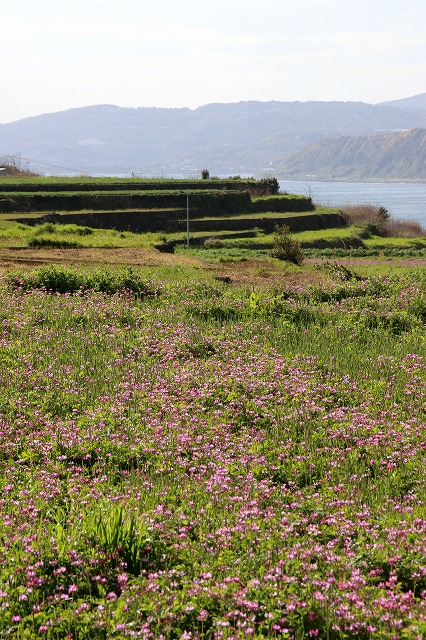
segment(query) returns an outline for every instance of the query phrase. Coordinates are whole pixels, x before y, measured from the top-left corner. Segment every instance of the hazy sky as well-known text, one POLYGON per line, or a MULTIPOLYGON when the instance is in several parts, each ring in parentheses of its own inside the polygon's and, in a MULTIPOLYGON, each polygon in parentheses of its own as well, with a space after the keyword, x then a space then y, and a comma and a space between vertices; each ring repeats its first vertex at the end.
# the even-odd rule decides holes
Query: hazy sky
POLYGON ((195 107, 213 102, 323 100, 378 102, 426 93, 426 0, 16 0, 0 0, 1 21, 0 56, 1 97, 0 102, 0 122, 8 122, 29 116, 96 104, 114 104, 120 106, 195 107))

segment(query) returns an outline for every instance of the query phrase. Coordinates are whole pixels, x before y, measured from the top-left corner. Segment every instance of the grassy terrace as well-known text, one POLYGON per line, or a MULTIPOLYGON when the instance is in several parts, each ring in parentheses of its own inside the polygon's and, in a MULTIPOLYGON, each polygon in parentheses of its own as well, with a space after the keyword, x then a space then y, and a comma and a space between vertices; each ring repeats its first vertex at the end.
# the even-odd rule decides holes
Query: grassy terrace
MULTIPOLYGON (((83 225, 73 224, 46 223, 33 226, 19 224, 11 220, 5 220, 0 218, 0 245, 4 247, 44 246, 95 247, 150 247, 166 241, 182 245, 186 244, 186 231, 165 234, 161 232, 149 233, 135 233, 110 229, 95 229, 83 225)), ((363 229, 355 224, 350 226, 295 233, 291 236, 300 243, 306 254, 330 256, 359 255, 421 255, 426 249, 426 238, 384 238, 377 235, 362 239, 363 229)), ((190 231, 190 253, 208 259, 238 259, 239 251, 242 257, 266 257, 273 244, 273 234, 263 233, 258 227, 243 231, 224 229, 212 232, 200 231, 190 231)), ((281 223, 285 221, 281 213, 270 216, 281 223)))
MULTIPOLYGON (((242 213, 234 215, 230 214, 226 216, 227 219, 232 220, 239 220, 243 219, 254 220, 261 218, 269 219, 280 218, 288 218, 288 219, 300 217, 302 215, 306 217, 321 215, 327 216, 339 213, 339 208, 329 208, 320 206, 311 211, 286 211, 278 212, 274 211, 250 212, 242 213)), ((211 220, 218 220, 219 218, 212 216, 206 216, 202 219, 206 221, 211 220)))
MULTIPOLYGON (((166 241, 184 244, 186 240, 186 232, 181 232, 165 234, 160 232, 136 234, 128 231, 119 231, 112 229, 96 229, 76 224, 47 223, 31 226, 16 223, 10 220, 4 221, 0 221, 0 244, 4 245, 11 244, 15 246, 26 246, 36 240, 44 239, 47 244, 58 244, 86 247, 116 246, 120 247, 131 246, 148 247, 166 241)), ((199 239, 211 244, 215 241, 222 243, 222 248, 251 248, 255 250, 260 248, 266 250, 272 247, 273 238, 272 234, 262 233, 258 228, 247 231, 218 230, 209 234, 204 231, 190 232, 190 239, 198 244, 199 239)), ((358 228, 349 227, 340 229, 324 229, 313 232, 306 232, 293 235, 297 239, 309 238, 309 244, 314 244, 325 238, 330 241, 337 243, 339 239, 349 242, 358 228)), ((272 217, 281 223, 286 219, 280 214, 276 214, 272 217)))
MULTIPOLYGON (((117 190, 103 190, 98 193, 90 189, 81 189, 74 191, 75 190, 57 192, 43 191, 31 192, 15 190, 11 191, 5 191, 1 192, 1 198, 25 197, 34 198, 41 193, 46 200, 53 197, 59 193, 64 197, 95 195, 99 198, 117 195, 117 190)), ((193 189, 185 190, 173 188, 175 189, 154 189, 140 190, 146 196, 152 195, 157 196, 158 194, 171 195, 178 195, 187 196, 200 195, 200 190, 193 189)), ((123 196, 134 196, 139 190, 128 189, 120 189, 118 195, 123 196)), ((217 192, 217 190, 211 189, 204 189, 203 193, 210 195, 217 192)))
POLYGON ((41 190, 45 187, 62 188, 70 187, 74 188, 85 187, 90 190, 96 189, 97 187, 106 188, 113 186, 152 188, 152 185, 158 185, 162 188, 167 188, 171 185, 181 185, 185 186, 192 185, 205 189, 212 188, 225 188, 229 185, 237 186, 239 185, 256 187, 260 181, 253 179, 219 179, 199 180, 191 178, 183 179, 155 178, 127 178, 105 177, 91 177, 87 176, 71 177, 39 176, 31 176, 27 177, 2 177, 0 181, 0 187, 2 191, 10 186, 14 189, 22 185, 29 185, 41 190))
POLYGON ((88 208, 99 209, 101 203, 108 209, 131 208, 180 206, 187 195, 198 209, 209 212, 215 209, 228 212, 233 206, 236 211, 263 209, 280 210, 307 210, 314 207, 308 197, 278 194, 278 183, 274 178, 257 180, 251 179, 174 180, 104 179, 41 179, 34 178, 9 180, 5 178, 0 181, 0 209, 7 212, 53 209, 75 210, 88 208))
MULTIPOLYGON (((15 221, 23 218, 23 213, 21 212, 2 214, 0 212, 0 224, 2 225, 10 221, 15 221)), ((48 209, 44 211, 30 212, 25 212, 25 218, 35 220, 39 220, 52 213, 53 212, 48 209)), ((186 212, 186 209, 182 207, 166 207, 161 209, 162 212, 178 213, 186 212)), ((93 213, 93 209, 83 209, 72 212, 73 216, 76 216, 76 220, 85 215, 93 213)), ((142 214, 146 213, 152 215, 154 209, 150 208, 139 208, 134 210, 135 213, 142 214)), ((107 213, 105 214, 115 213, 119 214, 122 210, 120 209, 108 211, 96 211, 97 214, 107 213)), ((69 215, 70 211, 68 210, 55 210, 55 213, 61 216, 69 215)))

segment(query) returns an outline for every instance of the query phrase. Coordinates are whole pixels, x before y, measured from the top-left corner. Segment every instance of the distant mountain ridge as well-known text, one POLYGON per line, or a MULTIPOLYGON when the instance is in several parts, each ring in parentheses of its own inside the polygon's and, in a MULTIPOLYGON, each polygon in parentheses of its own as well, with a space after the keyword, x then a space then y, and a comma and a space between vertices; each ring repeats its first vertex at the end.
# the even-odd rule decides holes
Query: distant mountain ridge
POLYGON ((202 168, 208 168, 210 175, 263 175, 276 172, 290 156, 301 151, 308 145, 322 140, 344 136, 370 135, 382 131, 426 128, 426 109, 401 107, 391 104, 373 105, 360 102, 267 102, 249 101, 226 104, 208 104, 193 110, 186 108, 124 108, 112 105, 96 105, 36 116, 0 125, 0 155, 17 155, 30 160, 30 169, 47 173, 63 172, 72 169, 82 173, 123 173, 162 174, 199 175, 202 168))
POLYGON ((350 137, 346 136, 335 139, 319 141, 308 146, 302 151, 292 156, 278 168, 281 176, 295 179, 310 176, 320 180, 401 180, 426 181, 426 129, 414 129, 407 131, 381 133, 369 136, 350 137))
POLYGON ((417 95, 406 98, 383 102, 378 104, 380 106, 389 106, 406 109, 426 109, 426 93, 422 93, 417 95))

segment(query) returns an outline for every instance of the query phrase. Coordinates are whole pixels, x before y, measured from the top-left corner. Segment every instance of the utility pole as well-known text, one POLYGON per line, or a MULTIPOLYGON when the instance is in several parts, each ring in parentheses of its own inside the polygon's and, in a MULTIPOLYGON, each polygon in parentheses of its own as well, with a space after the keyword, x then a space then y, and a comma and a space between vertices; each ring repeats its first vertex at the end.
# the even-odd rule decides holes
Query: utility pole
POLYGON ((187 203, 186 201, 187 207, 187 230, 186 243, 186 247, 189 248, 189 192, 187 192, 187 203))

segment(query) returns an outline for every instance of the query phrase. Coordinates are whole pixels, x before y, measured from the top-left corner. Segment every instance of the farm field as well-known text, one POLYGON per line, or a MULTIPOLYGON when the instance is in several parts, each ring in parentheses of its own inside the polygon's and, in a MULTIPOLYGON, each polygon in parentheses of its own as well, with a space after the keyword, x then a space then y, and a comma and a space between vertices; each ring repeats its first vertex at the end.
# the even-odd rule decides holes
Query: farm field
MULTIPOLYGON (((164 233, 158 232, 137 233, 113 229, 95 228, 76 223, 66 224, 47 222, 30 225, 20 223, 15 220, 5 219, 0 217, 0 268, 5 268, 15 260, 19 263, 49 263, 59 259, 68 262, 76 258, 80 262, 88 261, 109 262, 133 265, 158 262, 159 254, 152 249, 169 243, 184 262, 190 260, 206 263, 240 262, 247 259, 267 260, 273 245, 274 235, 255 228, 243 231, 232 229, 211 232, 203 231, 191 231, 189 247, 186 247, 186 232, 164 233)), ((402 260, 424 260, 426 256, 426 237, 394 237, 370 236, 366 238, 362 226, 349 225, 291 233, 294 240, 299 242, 307 259, 324 260, 370 258, 378 262, 386 262, 391 268, 402 260)), ((79 213, 71 217, 77 220, 79 213)), ((307 220, 313 214, 307 213, 307 220)))
MULTIPOLYGON (((56 181, 35 177, 2 183, 2 197, 10 198, 10 186, 23 198, 19 212, 0 213, 0 638, 92 639, 123 638, 186 639, 289 638, 419 640, 426 637, 425 457, 426 447, 426 240, 422 228, 393 226, 372 207, 348 215, 285 196, 257 194, 276 185, 249 180, 252 193, 232 193, 248 186, 230 179, 226 199, 207 193, 201 181, 177 187, 199 191, 200 215, 191 217, 190 247, 186 247, 185 211, 164 195, 177 184, 91 179, 56 181), (304 264, 272 258, 273 228, 285 219, 292 228, 291 239, 302 247, 304 264), (93 190, 114 201, 118 192, 130 208, 139 187, 145 202, 161 203, 160 208, 99 211, 93 190), (69 199, 67 211, 27 211, 32 195, 48 199, 57 189, 60 202, 69 199), (407 233, 407 237, 391 236, 390 229, 407 233)), ((208 181, 210 189, 224 189, 224 181, 208 181)))
POLYGON ((1 339, 0 444, 0 638, 309 638, 420 639, 426 635, 425 485, 426 343, 426 272, 420 267, 401 275, 362 275, 331 260, 298 267, 271 261, 208 265, 196 258, 177 254, 143 266, 50 265, 3 269, 0 278, 1 339))

